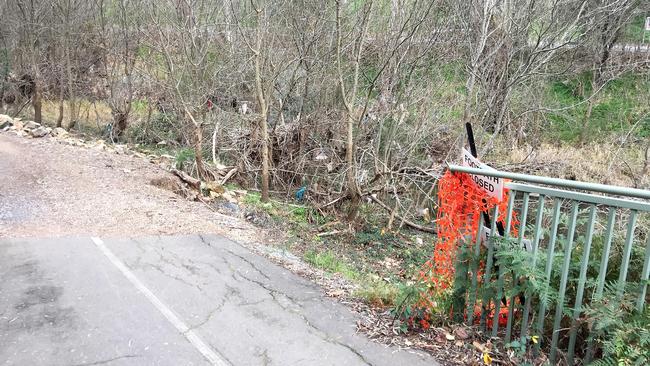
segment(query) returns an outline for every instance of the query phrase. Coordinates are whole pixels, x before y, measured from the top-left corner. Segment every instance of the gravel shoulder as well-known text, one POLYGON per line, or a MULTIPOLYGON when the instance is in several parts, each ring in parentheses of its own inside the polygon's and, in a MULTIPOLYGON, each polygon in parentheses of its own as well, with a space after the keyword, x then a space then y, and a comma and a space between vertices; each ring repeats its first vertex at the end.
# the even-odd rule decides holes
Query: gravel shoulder
POLYGON ((237 238, 249 231, 254 233, 254 228, 242 220, 214 212, 202 203, 189 201, 170 191, 151 185, 152 179, 166 178, 175 179, 173 175, 147 159, 126 150, 110 150, 102 144, 75 146, 68 141, 48 137, 37 139, 22 137, 9 133, 0 133, 0 238, 53 237, 91 235, 112 236, 125 235, 131 237, 158 235, 200 233, 215 233, 237 238))

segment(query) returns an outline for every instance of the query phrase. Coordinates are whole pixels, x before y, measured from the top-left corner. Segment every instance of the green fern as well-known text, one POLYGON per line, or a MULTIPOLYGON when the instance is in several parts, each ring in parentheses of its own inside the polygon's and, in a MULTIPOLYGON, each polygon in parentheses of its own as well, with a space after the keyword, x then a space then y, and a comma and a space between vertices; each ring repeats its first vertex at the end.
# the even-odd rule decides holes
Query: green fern
MULTIPOLYGON (((591 364, 598 366, 614 365, 619 366, 638 366, 650 364, 650 307, 641 312, 634 311, 634 296, 625 295, 621 298, 617 297, 618 284, 614 282, 608 282, 605 288, 605 295, 593 303, 585 309, 585 315, 595 320, 592 331, 592 340, 601 347, 602 357, 591 364)), ((635 293, 633 290, 628 293, 635 293)))

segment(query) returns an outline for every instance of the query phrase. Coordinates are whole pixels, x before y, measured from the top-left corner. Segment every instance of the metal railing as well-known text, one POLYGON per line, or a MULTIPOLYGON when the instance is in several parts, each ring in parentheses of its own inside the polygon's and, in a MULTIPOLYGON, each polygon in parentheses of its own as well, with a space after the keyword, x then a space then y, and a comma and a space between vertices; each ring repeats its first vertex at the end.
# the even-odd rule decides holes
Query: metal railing
MULTIPOLYGON (((467 297, 469 323, 473 324, 475 307, 480 300, 482 308, 479 325, 488 332, 487 317, 493 310, 491 337, 503 336, 506 343, 511 342, 517 324, 520 330, 519 339, 522 344, 532 333, 540 338, 536 348, 543 342, 547 343, 551 365, 557 361, 559 353, 563 353, 567 364, 573 365, 578 334, 586 332, 580 320, 586 304, 602 300, 606 283, 615 282, 616 298, 632 290, 625 288, 632 269, 635 281, 638 285, 635 305, 637 312, 645 308, 650 266, 650 227, 637 228, 641 215, 649 216, 650 202, 628 199, 632 197, 650 199, 650 191, 506 172, 449 165, 450 171, 508 179, 505 185, 510 191, 505 221, 505 240, 522 247, 527 241, 531 268, 539 268, 544 287, 557 289, 557 298, 552 300, 536 298, 529 290, 518 294, 504 287, 504 279, 509 276, 511 284, 529 280, 530 273, 509 273, 509 263, 500 263, 498 253, 499 245, 492 234, 486 244, 484 274, 479 278, 479 265, 484 227, 480 216, 479 232, 472 245, 474 258, 470 264, 471 280, 467 297), (502 304, 509 304, 506 330, 500 332, 498 319, 502 304), (496 283, 496 290, 478 300, 477 294, 479 287, 496 283), (520 222, 518 237, 511 237, 510 230, 515 210, 520 222), (592 253, 592 246, 596 237, 599 253, 592 253), (572 191, 566 189, 605 193, 604 195, 572 191), (543 184, 548 186, 524 184, 515 181, 543 184), (616 224, 621 219, 627 220, 625 225, 616 224), (618 274, 609 272, 618 265, 618 274), (559 257, 562 261, 559 267, 554 263, 559 257), (566 306, 570 307, 570 317, 565 312, 566 306), (555 305, 554 314, 547 312, 555 305), (542 338, 550 332, 550 340, 542 338), (551 203, 551 211, 545 208, 551 203), (631 263, 639 267, 630 268, 631 263), (567 299, 574 301, 567 305, 567 299)), ((593 343, 581 356, 588 361, 593 353, 593 343)), ((491 233, 496 233, 496 218, 491 221, 491 233)), ((494 218, 499 216, 498 207, 490 214, 494 218)))

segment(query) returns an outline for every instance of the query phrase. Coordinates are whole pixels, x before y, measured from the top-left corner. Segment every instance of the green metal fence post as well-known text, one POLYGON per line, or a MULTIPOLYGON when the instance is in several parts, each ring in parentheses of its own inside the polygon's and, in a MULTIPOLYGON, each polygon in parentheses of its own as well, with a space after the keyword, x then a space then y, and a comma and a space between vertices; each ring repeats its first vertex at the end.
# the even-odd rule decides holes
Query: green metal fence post
POLYGON ((650 231, 645 235, 647 235, 646 252, 645 250, 644 264, 641 277, 642 285, 639 297, 637 301, 636 307, 639 312, 643 311, 645 301, 646 293, 648 285, 647 282, 650 276, 650 231))
POLYGON ((567 284, 570 265, 571 255, 574 238, 578 212, 578 202, 574 201, 572 205, 572 208, 569 220, 568 236, 564 252, 564 257, 561 272, 561 276, 560 287, 558 291, 558 299, 556 305, 556 310, 555 314, 549 360, 550 364, 554 364, 557 353, 557 345, 559 337, 559 328, 562 317, 567 284))
POLYGON ((636 227, 636 223, 638 211, 632 210, 629 218, 625 244, 619 276, 618 283, 617 294, 619 297, 622 296, 625 286, 630 259, 632 249, 632 245, 634 240, 634 231, 636 227))
MULTIPOLYGON (((535 222, 534 238, 532 244, 532 262, 531 264, 533 268, 536 267, 537 259, 537 253, 542 233, 541 227, 543 218, 545 197, 544 195, 540 195, 538 201, 538 210, 535 222)), ((528 323, 532 300, 530 291, 526 291, 525 296, 526 297, 521 326, 520 341, 523 345, 526 340, 528 329, 528 323)))
MULTIPOLYGON (((499 273, 497 283, 497 296, 495 300, 495 313, 493 317, 492 337, 496 337, 498 333, 498 329, 499 325, 498 322, 501 303, 501 300, 503 296, 503 282, 504 272, 503 268, 505 263, 499 263, 499 273)), ((508 206, 506 215, 505 230, 505 239, 508 240, 510 233, 510 229, 512 218, 512 213, 514 206, 516 191, 512 191, 509 198, 508 206)), ((496 216, 494 221, 498 220, 496 216)), ((490 234, 495 235, 494 232, 490 234)))
POLYGON ((578 323, 577 320, 580 315, 585 284, 590 252, 593 237, 593 233, 597 212, 594 204, 590 208, 589 218, 586 235, 586 241, 584 245, 582 258, 581 259, 581 263, 578 286, 577 290, 572 323, 569 344, 567 354, 567 365, 573 365, 573 358, 574 354, 578 323))
POLYGON ((476 295, 478 279, 478 274, 477 272, 479 264, 480 247, 481 243, 481 238, 483 230, 483 215, 479 215, 479 223, 477 232, 475 240, 474 255, 472 259, 472 265, 471 269, 472 275, 470 291, 468 297, 467 318, 467 322, 469 326, 473 323, 474 315, 474 308, 476 304, 476 295))
POLYGON ((594 299, 598 299, 602 297, 607 270, 609 259, 610 252, 613 236, 613 231, 615 220, 616 212, 616 208, 610 207, 608 214, 608 217, 605 234, 603 254, 602 255, 598 278, 597 283, 597 288, 594 295, 594 299))
MULTIPOLYGON (((556 198, 554 201, 554 206, 552 216, 552 220, 549 244, 548 243, 545 271, 545 286, 549 285, 552 268, 555 246, 557 240, 558 228, 560 222, 561 200, 556 198)), ((541 335, 543 333, 545 314, 547 305, 545 299, 541 299, 538 314, 537 332, 540 336, 540 338, 536 346, 536 350, 539 350, 543 341, 541 335)))
MULTIPOLYGON (((491 271, 493 266, 494 256, 494 235, 491 233, 496 233, 497 227, 496 228, 499 211, 498 206, 494 206, 493 215, 494 218, 491 223, 490 235, 487 241, 488 251, 483 284, 484 286, 490 283, 491 279, 491 271)), ((490 298, 487 292, 484 292, 481 316, 480 324, 483 330, 486 330, 486 318, 489 311, 490 302, 490 298)))
MULTIPOLYGON (((530 195, 528 192, 524 192, 523 199, 523 206, 520 221, 520 225, 518 238, 517 245, 521 249, 526 229, 526 224, 528 212, 529 204, 529 199, 530 195)), ((509 343, 511 338, 512 326, 513 321, 514 317, 514 310, 516 306, 515 301, 515 292, 510 297, 509 301, 507 325, 506 328, 505 343, 509 343)), ((513 283, 516 283, 518 275, 519 274, 513 273, 513 283)))

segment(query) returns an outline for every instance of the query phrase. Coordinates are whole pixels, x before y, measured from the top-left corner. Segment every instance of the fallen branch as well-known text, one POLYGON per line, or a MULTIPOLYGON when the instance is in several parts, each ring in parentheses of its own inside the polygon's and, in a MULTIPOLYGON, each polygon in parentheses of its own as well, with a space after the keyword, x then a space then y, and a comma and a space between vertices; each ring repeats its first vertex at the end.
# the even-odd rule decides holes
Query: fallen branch
MULTIPOLYGON (((437 232, 433 228, 427 227, 414 223, 399 215, 395 214, 395 218, 399 219, 406 225, 418 230, 430 233, 436 234, 437 232)), ((374 195, 368 196, 376 203, 389 212, 394 211, 390 207, 381 201, 374 195)))
POLYGON ((226 182, 238 171, 238 167, 234 167, 227 173, 221 181, 221 183, 220 183, 222 186, 226 184, 226 182))
POLYGON ((192 187, 198 190, 200 189, 200 180, 192 177, 186 173, 177 169, 172 169, 171 172, 177 176, 183 181, 192 187))
POLYGON ((350 231, 346 229, 347 230, 335 230, 327 232, 320 233, 315 236, 319 237, 323 237, 332 236, 342 233, 347 233, 350 231))
POLYGON ((332 201, 323 205, 319 207, 318 206, 318 210, 321 210, 336 203, 341 200, 348 197, 346 196, 348 195, 342 195, 332 201))

